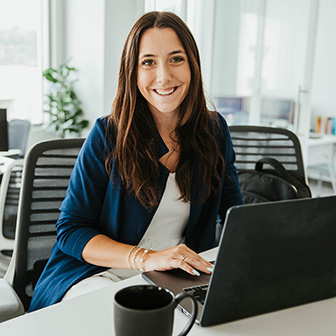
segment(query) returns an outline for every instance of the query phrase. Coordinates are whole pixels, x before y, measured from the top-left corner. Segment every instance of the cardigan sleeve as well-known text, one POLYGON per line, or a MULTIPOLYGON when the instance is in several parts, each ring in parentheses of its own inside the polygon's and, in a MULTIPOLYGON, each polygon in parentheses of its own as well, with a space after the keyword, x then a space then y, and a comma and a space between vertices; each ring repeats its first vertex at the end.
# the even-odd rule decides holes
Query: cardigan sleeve
POLYGON ((102 206, 109 178, 105 170, 105 156, 108 151, 105 144, 105 138, 106 120, 100 118, 96 122, 84 143, 79 154, 71 176, 65 199, 60 208, 61 213, 58 221, 56 225, 58 246, 64 253, 74 257, 82 261, 82 251, 84 247, 91 238, 101 233, 98 229, 98 224, 102 206))
POLYGON ((225 171, 224 176, 223 189, 220 206, 219 213, 219 218, 221 221, 224 220, 227 210, 231 207, 235 205, 239 205, 243 204, 243 200, 239 182, 238 177, 237 170, 235 164, 235 154, 228 126, 224 118, 219 115, 220 124, 223 131, 224 139, 221 145, 222 151, 224 154, 225 171))

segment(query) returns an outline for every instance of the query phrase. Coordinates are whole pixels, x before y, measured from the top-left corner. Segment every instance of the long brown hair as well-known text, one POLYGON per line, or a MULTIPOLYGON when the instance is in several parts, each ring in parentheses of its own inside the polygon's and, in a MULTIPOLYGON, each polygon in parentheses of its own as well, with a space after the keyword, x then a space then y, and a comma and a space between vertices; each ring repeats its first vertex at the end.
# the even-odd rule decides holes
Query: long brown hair
POLYGON ((175 131, 178 138, 180 149, 180 156, 176 172, 176 180, 183 201, 198 201, 207 199, 212 191, 218 191, 221 184, 221 174, 218 170, 218 165, 223 166, 223 159, 219 151, 214 135, 214 130, 217 126, 214 116, 206 107, 206 101, 203 90, 199 52, 195 41, 188 27, 177 15, 169 12, 149 12, 140 17, 132 28, 126 40, 122 53, 119 73, 117 93, 112 108, 112 112, 108 117, 108 134, 115 134, 116 139, 111 153, 107 156, 106 163, 107 172, 111 175, 113 161, 126 188, 136 196, 143 206, 150 207, 157 205, 159 198, 159 135, 152 116, 146 101, 137 88, 137 71, 140 39, 146 30, 152 28, 172 28, 178 36, 187 54, 191 75, 191 79, 188 93, 181 105, 179 119, 175 131), (196 178, 201 187, 195 200, 191 194, 192 178, 196 178), (196 163, 199 172, 197 177, 195 167, 196 163))

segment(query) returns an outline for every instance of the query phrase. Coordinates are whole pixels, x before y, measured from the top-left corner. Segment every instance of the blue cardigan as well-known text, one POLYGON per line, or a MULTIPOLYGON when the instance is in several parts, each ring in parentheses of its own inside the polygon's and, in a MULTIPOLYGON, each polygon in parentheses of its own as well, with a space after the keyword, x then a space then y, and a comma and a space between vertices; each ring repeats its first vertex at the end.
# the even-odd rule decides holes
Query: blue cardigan
MULTIPOLYGON (((59 302, 70 287, 83 279, 103 271, 108 268, 92 265, 84 261, 82 257, 83 248, 92 237, 102 233, 120 242, 135 245, 139 243, 152 219, 157 207, 149 209, 144 208, 137 199, 124 190, 120 181, 120 177, 113 166, 112 173, 115 179, 112 183, 106 172, 104 163, 106 155, 111 150, 105 141, 107 122, 106 118, 99 118, 84 143, 77 160, 71 176, 66 196, 60 208, 61 212, 56 226, 57 232, 57 241, 54 246, 49 260, 35 288, 29 311, 33 311, 52 304, 59 302)), ((221 116, 220 123, 223 134, 217 140, 225 161, 225 175, 220 193, 213 195, 204 203, 191 203, 190 215, 185 234, 185 244, 196 252, 202 252, 215 246, 216 221, 217 217, 223 218, 228 208, 234 205, 243 203, 236 171, 234 164, 235 156, 227 124, 221 116)), ((160 164, 160 187, 163 192, 169 174, 169 170, 160 164)), ((161 138, 160 141, 160 156, 164 155, 168 150, 161 138)), ((194 180, 192 192, 194 196, 198 185, 194 180)))

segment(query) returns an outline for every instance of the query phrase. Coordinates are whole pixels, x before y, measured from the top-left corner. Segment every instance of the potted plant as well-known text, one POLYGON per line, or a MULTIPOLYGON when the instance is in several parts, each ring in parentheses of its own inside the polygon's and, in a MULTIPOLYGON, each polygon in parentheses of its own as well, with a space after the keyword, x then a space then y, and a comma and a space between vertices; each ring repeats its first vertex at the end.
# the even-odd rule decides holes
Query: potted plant
POLYGON ((49 83, 49 88, 46 96, 45 107, 44 111, 49 114, 49 118, 44 125, 44 129, 55 134, 61 138, 74 134, 80 136, 82 130, 88 126, 89 121, 83 118, 83 111, 81 107, 81 103, 74 90, 74 83, 78 80, 73 78, 73 73, 77 71, 74 67, 70 67, 67 61, 56 69, 50 67, 44 71, 43 76, 49 83))

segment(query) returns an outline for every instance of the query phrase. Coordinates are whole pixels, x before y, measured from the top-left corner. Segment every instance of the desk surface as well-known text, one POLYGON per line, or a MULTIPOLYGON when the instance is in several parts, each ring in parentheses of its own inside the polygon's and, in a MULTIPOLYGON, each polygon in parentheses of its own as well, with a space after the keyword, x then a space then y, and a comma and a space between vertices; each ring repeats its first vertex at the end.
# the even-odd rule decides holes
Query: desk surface
MULTIPOLYGON (((81 296, 11 320, 0 324, 0 336, 18 335, 33 336, 66 336, 71 335, 86 336, 93 336, 114 335, 113 312, 113 302, 114 294, 120 289, 127 286, 146 283, 140 275, 81 296)), ((293 308, 216 326, 203 328, 195 324, 188 335, 199 336, 282 336, 319 336, 336 336, 336 321, 335 317, 336 305, 336 298, 326 300, 293 308)), ((176 309, 173 336, 178 334, 187 321, 187 317, 176 309)), ((210 260, 213 259, 216 251, 212 250, 203 255, 210 260)))
POLYGON ((0 173, 2 173, 3 174, 6 170, 9 164, 14 161, 14 159, 4 156, 1 155, 1 151, 0 154, 0 173))
POLYGON ((336 144, 336 136, 334 135, 322 135, 319 137, 313 138, 309 138, 307 143, 309 147, 319 146, 336 144))
POLYGON ((6 156, 17 155, 21 154, 21 150, 19 149, 11 149, 7 151, 0 151, 0 156, 6 156))

